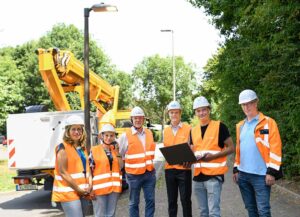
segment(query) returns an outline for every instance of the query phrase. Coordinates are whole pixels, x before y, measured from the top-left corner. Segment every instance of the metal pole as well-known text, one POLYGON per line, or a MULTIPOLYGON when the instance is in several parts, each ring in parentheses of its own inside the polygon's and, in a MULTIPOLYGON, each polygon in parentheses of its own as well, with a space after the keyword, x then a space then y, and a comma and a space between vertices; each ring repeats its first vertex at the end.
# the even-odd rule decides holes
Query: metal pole
POLYGON ((89 12, 92 10, 89 8, 84 8, 84 118, 86 134, 87 134, 86 141, 86 148, 88 152, 89 153, 91 146, 91 140, 90 113, 90 100, 89 79, 89 12))
POLYGON ((174 47, 174 32, 175 31, 171 30, 172 36, 172 59, 173 75, 173 99, 175 102, 176 98, 176 73, 175 62, 174 47))

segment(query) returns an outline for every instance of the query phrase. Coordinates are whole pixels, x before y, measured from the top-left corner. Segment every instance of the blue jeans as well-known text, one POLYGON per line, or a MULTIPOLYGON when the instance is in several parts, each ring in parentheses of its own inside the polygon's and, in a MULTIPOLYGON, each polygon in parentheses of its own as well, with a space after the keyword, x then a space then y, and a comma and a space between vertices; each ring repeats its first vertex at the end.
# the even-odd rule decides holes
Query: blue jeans
POLYGON ((197 200, 198 206, 200 210, 200 217, 219 217, 221 216, 220 205, 220 199, 222 187, 222 181, 217 179, 218 178, 211 178, 211 179, 201 182, 193 181, 193 190, 197 200))
POLYGON ((154 170, 150 172, 148 172, 148 171, 143 174, 140 175, 126 174, 127 182, 128 182, 130 195, 129 198, 129 216, 132 217, 139 217, 139 207, 140 195, 141 189, 143 189, 145 202, 145 217, 152 217, 154 216, 155 208, 155 187, 156 181, 155 170, 154 170))
POLYGON ((119 197, 120 193, 112 192, 112 193, 104 195, 100 195, 96 196, 96 200, 92 200, 93 204, 94 213, 95 217, 114 217, 117 204, 117 201, 119 197))
POLYGON ((271 187, 266 185, 265 178, 265 176, 253 174, 246 173, 240 171, 238 175, 238 183, 243 200, 246 208, 248 212, 248 216, 251 217, 271 217, 270 204, 270 191, 271 187))
POLYGON ((66 202, 60 202, 63 209, 64 213, 66 217, 83 217, 86 215, 84 214, 88 212, 88 210, 85 210, 89 208, 89 201, 88 201, 84 199, 80 199, 82 200, 77 200, 66 202))

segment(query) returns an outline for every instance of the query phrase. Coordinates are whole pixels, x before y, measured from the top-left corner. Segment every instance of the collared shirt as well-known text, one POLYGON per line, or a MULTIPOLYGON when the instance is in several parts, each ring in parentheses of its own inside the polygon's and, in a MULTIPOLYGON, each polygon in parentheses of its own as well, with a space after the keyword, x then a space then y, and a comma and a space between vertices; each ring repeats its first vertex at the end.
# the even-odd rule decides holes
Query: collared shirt
MULTIPOLYGON (((126 134, 127 133, 123 133, 118 140, 119 148, 119 152, 123 159, 125 158, 125 155, 128 149, 128 140, 126 134)), ((145 151, 146 138, 146 135, 144 129, 144 127, 141 132, 139 132, 133 127, 131 127, 131 130, 133 135, 137 134, 139 140, 140 140, 143 145, 145 151)))
POLYGON ((255 141, 255 137, 254 132, 259 120, 259 115, 258 115, 250 121, 246 119, 244 124, 241 128, 240 139, 240 164, 238 167, 239 170, 245 172, 253 174, 261 175, 265 175, 266 173, 267 168, 265 163, 259 151, 255 141))
POLYGON ((175 136, 177 132, 181 127, 182 129, 182 123, 181 121, 178 125, 174 126, 172 124, 170 125, 174 136, 175 136))

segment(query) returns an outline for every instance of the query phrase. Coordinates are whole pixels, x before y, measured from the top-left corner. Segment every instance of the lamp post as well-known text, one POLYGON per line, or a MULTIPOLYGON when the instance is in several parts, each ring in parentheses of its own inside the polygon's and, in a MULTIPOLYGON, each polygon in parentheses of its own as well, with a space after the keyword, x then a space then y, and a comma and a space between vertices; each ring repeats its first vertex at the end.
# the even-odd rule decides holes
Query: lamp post
POLYGON ((84 119, 86 134, 87 134, 86 141, 86 147, 88 152, 90 151, 91 143, 91 135, 90 128, 91 130, 90 121, 90 97, 89 76, 89 17, 90 11, 99 12, 110 12, 117 11, 117 7, 109 5, 102 3, 98 4, 94 4, 91 8, 84 8, 84 119))
POLYGON ((174 31, 170 29, 163 29, 165 30, 161 30, 161 32, 170 32, 172 35, 172 63, 173 79, 173 99, 175 102, 176 98, 176 72, 175 63, 174 48, 174 31))

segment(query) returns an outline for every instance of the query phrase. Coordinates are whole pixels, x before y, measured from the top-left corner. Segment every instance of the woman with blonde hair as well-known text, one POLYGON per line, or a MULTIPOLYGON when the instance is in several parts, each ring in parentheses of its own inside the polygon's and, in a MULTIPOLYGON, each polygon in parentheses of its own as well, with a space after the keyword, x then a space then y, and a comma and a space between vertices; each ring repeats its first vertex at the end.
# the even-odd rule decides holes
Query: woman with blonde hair
POLYGON ((65 122, 65 131, 63 137, 63 142, 56 147, 56 157, 54 175, 55 175, 54 179, 52 197, 52 201, 56 202, 60 202, 64 212, 67 217, 84 217, 84 212, 83 210, 86 202, 83 200, 89 195, 91 188, 88 183, 89 175, 89 169, 87 159, 87 154, 85 148, 85 144, 86 134, 84 128, 84 123, 82 118, 75 115, 70 115, 65 122))

